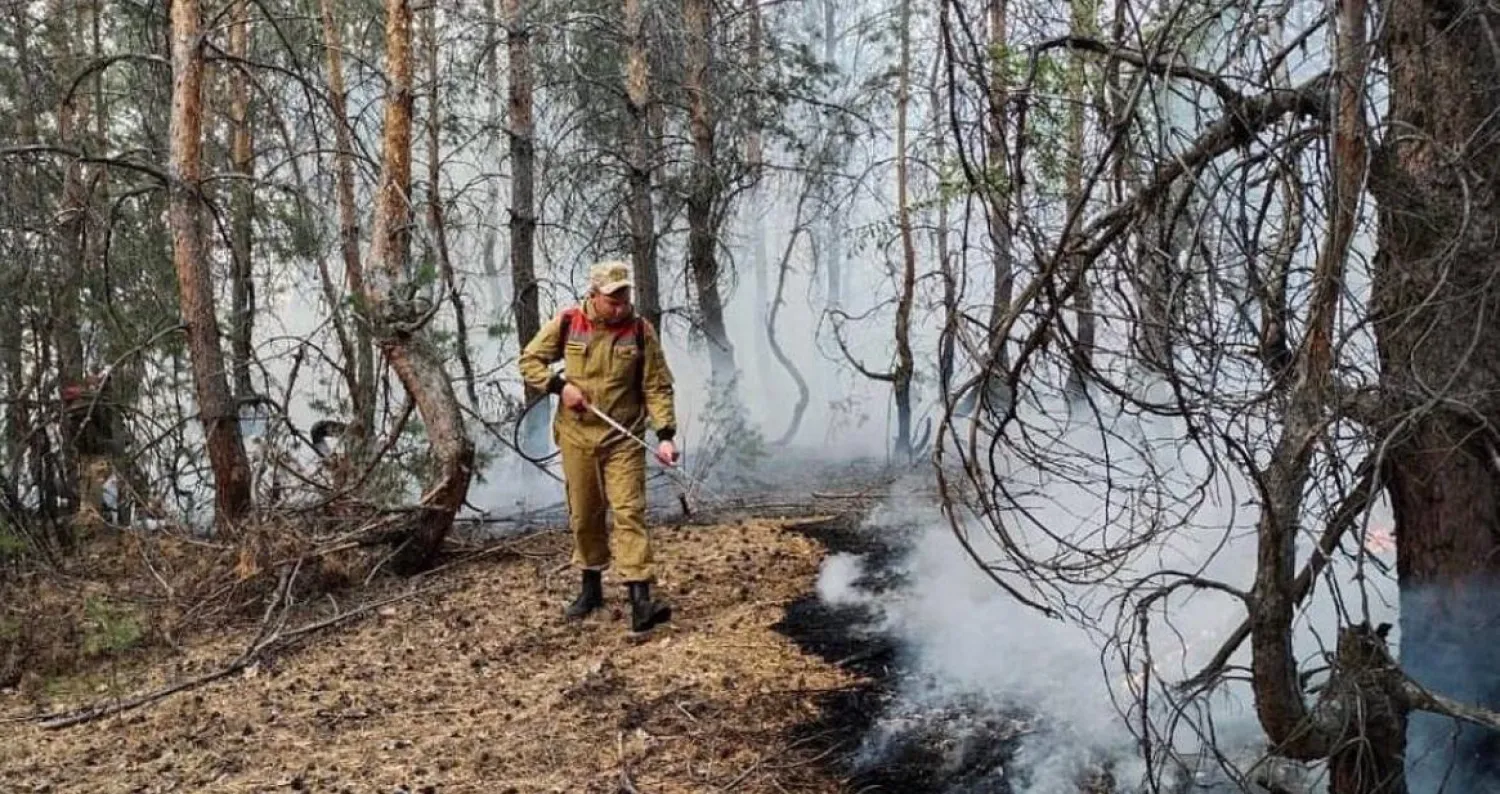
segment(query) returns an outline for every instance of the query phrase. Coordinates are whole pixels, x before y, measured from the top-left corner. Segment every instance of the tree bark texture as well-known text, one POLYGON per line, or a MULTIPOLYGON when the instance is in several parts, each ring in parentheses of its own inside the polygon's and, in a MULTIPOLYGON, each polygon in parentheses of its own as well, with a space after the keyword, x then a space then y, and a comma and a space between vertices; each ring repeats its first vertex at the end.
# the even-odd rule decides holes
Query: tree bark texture
MULTIPOLYGON (((986 142, 986 175, 989 188, 985 206, 994 265, 991 308, 991 337, 989 341, 989 359, 1003 369, 1008 368, 1009 360, 1004 338, 997 333, 1002 320, 1009 311, 1013 296, 1014 282, 1011 217, 1013 183, 1009 176, 1009 101, 1008 68, 1003 57, 999 57, 990 72, 985 130, 986 142)), ((987 7, 990 51, 1004 55, 1008 53, 1008 0, 989 0, 987 7)))
POLYGON ((693 147, 693 158, 687 202, 687 217, 689 225, 688 265, 699 306, 700 322, 709 347, 712 377, 721 386, 733 381, 735 373, 734 351, 728 338, 720 289, 717 253, 717 217, 715 211, 721 190, 715 159, 715 119, 709 88, 713 22, 710 0, 684 0, 683 10, 686 29, 686 71, 684 87, 689 101, 690 131, 693 147))
POLYGON ((456 349, 464 381, 465 390, 471 406, 478 407, 479 403, 476 387, 476 378, 469 349, 469 336, 466 310, 450 255, 441 187, 441 114, 437 15, 439 7, 435 4, 427 10, 427 78, 429 89, 427 136, 428 162, 427 210, 429 230, 434 240, 439 267, 455 317, 456 349))
POLYGON ((908 140, 911 56, 911 0, 902 0, 900 7, 900 50, 897 80, 896 113, 896 177, 898 224, 902 254, 899 275, 898 299, 894 330, 896 361, 891 374, 897 418, 896 454, 904 458, 911 453, 911 391, 914 369, 914 360, 911 343, 911 316, 915 299, 916 255, 909 196, 909 155, 908 140))
MULTIPOLYGON (((1375 327, 1387 403, 1403 411, 1388 450, 1386 476, 1397 533, 1402 665, 1421 685, 1480 707, 1500 708, 1500 625, 1493 619, 1500 590, 1500 473, 1494 428, 1500 420, 1500 324, 1495 309, 1500 297, 1500 251, 1494 243, 1500 232, 1500 62, 1495 61, 1489 31, 1500 28, 1500 11, 1470 0, 1444 4, 1392 0, 1383 10, 1390 64, 1389 125, 1395 131, 1377 153, 1370 185, 1379 209, 1374 291, 1375 327)), ((1408 782, 1413 791, 1465 791, 1500 790, 1500 735, 1426 714, 1413 716, 1406 751, 1408 782)))
MULTIPOLYGON (((243 70, 249 67, 243 63, 233 63, 228 66, 231 72, 229 121, 231 130, 230 154, 232 170, 238 178, 232 182, 230 199, 232 280, 231 291, 231 353, 233 390, 237 398, 244 399, 254 394, 251 372, 255 310, 255 295, 252 250, 254 215, 254 193, 253 130, 250 115, 250 84, 243 70)), ((243 60, 249 56, 251 42, 250 0, 236 0, 231 12, 229 43, 230 56, 243 60)))
POLYGON ((537 219, 535 203, 535 133, 533 113, 533 76, 530 27, 527 12, 530 0, 502 0, 502 18, 507 31, 510 157, 512 165, 511 203, 509 224, 511 237, 512 303, 519 344, 524 347, 540 329, 540 309, 534 259, 537 219))
MULTIPOLYGON (((762 105, 764 44, 763 17, 760 0, 748 0, 748 53, 750 84, 747 99, 750 108, 746 147, 746 158, 752 186, 745 205, 751 215, 751 265, 754 281, 755 327, 766 328, 771 298, 766 246, 767 227, 765 222, 768 204, 762 184, 764 173, 763 109, 762 105)), ((768 355, 768 337, 757 332, 755 351, 756 363, 762 381, 770 380, 770 359, 768 355)))
POLYGON ((376 332, 380 348, 420 413, 436 467, 436 480, 422 495, 417 525, 396 560, 396 567, 407 572, 427 567, 438 550, 468 492, 474 464, 474 446, 466 434, 458 400, 436 349, 429 343, 421 326, 425 312, 403 298, 402 283, 409 247, 413 96, 412 11, 408 0, 386 0, 385 9, 386 68, 389 80, 385 99, 382 159, 370 253, 371 269, 366 275, 367 301, 377 319, 376 332))
MULTIPOLYGON (((1064 192, 1067 210, 1084 217, 1081 205, 1084 201, 1083 171, 1086 121, 1087 77, 1082 54, 1070 51, 1067 78, 1067 131, 1064 192)), ((1068 385, 1070 393, 1081 395, 1092 367, 1096 336, 1093 291, 1088 279, 1087 262, 1079 262, 1077 267, 1069 269, 1069 277, 1081 282, 1073 293, 1075 347, 1071 352, 1071 370, 1068 385)), ((1070 0, 1072 34, 1076 36, 1095 36, 1097 32, 1097 10, 1092 0, 1070 0)))
POLYGON ((202 223, 201 164, 202 154, 202 91, 204 67, 200 10, 197 0, 174 0, 171 6, 171 55, 173 82, 169 130, 169 224, 183 320, 186 326, 196 398, 215 484, 216 522, 221 529, 232 531, 251 509, 251 475, 238 421, 238 412, 226 378, 215 308, 214 287, 208 265, 202 223))
POLYGON ((629 213, 632 247, 632 261, 635 284, 635 303, 640 314, 656 328, 660 329, 662 313, 657 258, 657 240, 652 185, 654 155, 649 123, 651 97, 648 49, 643 0, 623 0, 626 41, 625 89, 628 115, 627 150, 629 177, 629 213))
POLYGON ((353 300, 355 326, 352 362, 346 362, 346 370, 352 365, 352 379, 348 381, 353 418, 345 432, 353 462, 362 461, 364 448, 374 430, 377 397, 375 380, 374 345, 360 250, 360 232, 355 193, 354 151, 347 109, 347 98, 344 79, 341 36, 332 0, 320 0, 320 5, 329 84, 329 98, 335 136, 335 183, 339 224, 340 249, 345 273, 345 286, 353 300))

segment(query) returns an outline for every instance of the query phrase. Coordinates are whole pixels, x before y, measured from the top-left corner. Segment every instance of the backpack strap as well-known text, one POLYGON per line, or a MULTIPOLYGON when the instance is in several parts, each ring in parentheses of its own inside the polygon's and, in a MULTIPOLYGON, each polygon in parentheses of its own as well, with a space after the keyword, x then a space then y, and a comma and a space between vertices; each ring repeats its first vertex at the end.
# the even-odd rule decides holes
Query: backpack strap
MULTIPOLYGON (((635 376, 635 386, 637 390, 643 389, 645 360, 645 336, 646 324, 644 318, 637 317, 635 321, 635 340, 638 356, 637 366, 635 376)), ((575 307, 571 307, 562 311, 559 318, 560 322, 559 337, 559 351, 565 349, 573 317, 579 310, 575 307)))
POLYGON ((637 316, 635 326, 635 337, 637 352, 637 362, 634 380, 634 387, 636 391, 644 393, 644 370, 646 365, 645 354, 645 320, 637 316))
POLYGON ((575 306, 562 310, 559 316, 560 324, 558 348, 560 358, 565 348, 571 327, 573 316, 577 310, 575 306))

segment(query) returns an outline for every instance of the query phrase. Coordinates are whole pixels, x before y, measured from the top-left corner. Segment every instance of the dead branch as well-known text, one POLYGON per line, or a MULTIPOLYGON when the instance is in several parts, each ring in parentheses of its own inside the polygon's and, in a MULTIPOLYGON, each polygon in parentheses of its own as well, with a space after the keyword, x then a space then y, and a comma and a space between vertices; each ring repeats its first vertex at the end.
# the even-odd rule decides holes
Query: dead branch
POLYGON ((1328 112, 1326 102, 1330 78, 1329 73, 1322 73, 1291 89, 1274 89, 1242 101, 1205 129, 1193 145, 1181 155, 1161 162, 1147 184, 1129 198, 1090 223, 1077 238, 1093 242, 1079 248, 1078 253, 1089 259, 1096 258, 1130 227, 1130 223, 1143 207, 1148 206, 1180 177, 1197 169, 1221 155, 1247 143, 1263 130, 1289 115, 1325 118, 1328 112))
POLYGON ((1114 46, 1090 37, 1069 35, 1056 38, 1036 45, 1036 52, 1040 53, 1060 48, 1106 56, 1136 66, 1158 76, 1183 78, 1204 85, 1214 92, 1226 106, 1232 108, 1244 101, 1243 95, 1231 87, 1222 76, 1187 64, 1152 57, 1147 54, 1125 47, 1114 46))
MULTIPOLYGON (((1378 471, 1373 458, 1366 458, 1358 468, 1359 481, 1330 519, 1309 559, 1296 577, 1292 596, 1294 605, 1300 605, 1311 592, 1316 578, 1326 566, 1344 535, 1353 528, 1356 520, 1364 514, 1378 490, 1378 471)), ((1189 691, 1204 687, 1221 674, 1229 660, 1250 635, 1250 622, 1247 617, 1235 630, 1201 671, 1177 685, 1179 690, 1189 691)))
POLYGON ((1293 383, 1280 434, 1260 485, 1263 507, 1257 530, 1257 570, 1253 589, 1254 607, 1251 614, 1252 680, 1258 717, 1269 738, 1289 757, 1306 760, 1336 755, 1330 731, 1309 728, 1307 707, 1299 686, 1292 637, 1295 544, 1297 525, 1310 468, 1312 446, 1327 428, 1326 399, 1332 390, 1332 335, 1344 274, 1357 221, 1361 187, 1366 165, 1363 92, 1363 77, 1368 66, 1363 1, 1341 5, 1337 28, 1337 112, 1332 137, 1332 219, 1314 268, 1307 331, 1292 363, 1293 383))
POLYGON ((833 317, 833 335, 835 340, 846 359, 860 374, 869 379, 881 382, 895 383, 895 372, 876 372, 870 369, 854 356, 843 337, 841 331, 844 322, 853 319, 846 313, 838 309, 832 309, 829 314, 833 317))
POLYGON ((788 238, 779 263, 776 291, 766 319, 766 331, 772 354, 793 379, 798 389, 798 398, 787 428, 779 439, 775 442, 778 446, 787 444, 794 438, 800 425, 809 401, 809 389, 805 379, 793 363, 785 354, 776 335, 776 325, 780 309, 784 301, 784 290, 791 256, 800 237, 806 230, 806 225, 803 221, 803 211, 812 190, 803 190, 796 205, 792 231, 788 238))
POLYGON ((1425 711, 1446 716, 1492 730, 1500 731, 1500 713, 1461 702, 1429 690, 1403 674, 1397 691, 1408 709, 1425 711))
MULTIPOLYGON (((275 601, 268 609, 256 638, 245 651, 219 669, 155 691, 119 701, 97 704, 67 713, 42 715, 28 719, 38 722, 41 728, 49 730, 68 728, 156 703, 173 695, 202 686, 238 673, 290 645, 292 641, 362 616, 382 607, 435 592, 439 587, 430 587, 369 603, 352 610, 287 631, 267 631, 270 615, 276 605, 275 601)), ((276 601, 285 601, 285 592, 276 601)), ((291 577, 283 577, 289 584, 291 577)))
POLYGON ((38 143, 0 148, 0 158, 32 154, 53 154, 68 157, 85 164, 95 164, 121 168, 148 175, 164 185, 170 182, 167 174, 156 166, 119 157, 89 155, 82 150, 71 147, 38 143))

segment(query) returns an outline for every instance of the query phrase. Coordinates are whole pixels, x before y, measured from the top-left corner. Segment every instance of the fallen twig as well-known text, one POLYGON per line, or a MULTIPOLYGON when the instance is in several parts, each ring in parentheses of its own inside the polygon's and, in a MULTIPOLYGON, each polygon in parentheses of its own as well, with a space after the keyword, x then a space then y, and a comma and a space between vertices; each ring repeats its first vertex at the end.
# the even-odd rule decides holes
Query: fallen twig
POLYGON ((39 722, 41 728, 52 730, 67 728, 155 703, 168 697, 238 673, 264 658, 275 650, 288 645, 295 639, 342 623, 388 605, 434 592, 436 587, 414 591, 363 605, 347 612, 307 624, 289 631, 269 630, 271 614, 290 588, 290 577, 285 577, 283 590, 268 609, 256 638, 244 652, 220 669, 155 691, 124 700, 98 704, 67 713, 33 716, 29 720, 39 722))
MULTIPOLYGON (((823 731, 783 745, 762 755, 736 777, 717 790, 721 792, 728 792, 741 783, 770 759, 790 752, 798 747, 828 735, 832 731, 823 731)), ((842 740, 831 746, 818 756, 817 760, 821 759, 843 744, 842 740)), ((783 768, 790 768, 810 762, 806 761, 784 766, 783 768)))
POLYGON ((624 731, 617 731, 617 754, 619 765, 619 776, 620 780, 618 791, 622 794, 640 794, 631 780, 628 773, 623 743, 624 731))
POLYGON ((471 552, 465 553, 453 560, 422 572, 419 576, 429 578, 439 573, 457 566, 479 560, 497 554, 511 554, 517 556, 544 556, 549 557, 554 555, 534 555, 521 552, 515 548, 523 538, 519 538, 490 545, 471 552))

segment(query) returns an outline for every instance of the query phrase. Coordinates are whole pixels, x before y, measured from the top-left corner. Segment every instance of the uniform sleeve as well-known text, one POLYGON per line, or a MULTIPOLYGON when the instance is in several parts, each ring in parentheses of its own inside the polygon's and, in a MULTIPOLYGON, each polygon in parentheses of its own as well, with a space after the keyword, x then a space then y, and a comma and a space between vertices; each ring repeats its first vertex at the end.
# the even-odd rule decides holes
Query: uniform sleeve
POLYGON ((549 366, 560 359, 560 343, 561 315, 557 315, 545 323, 523 350, 519 358, 518 365, 522 377, 526 385, 533 389, 553 394, 559 393, 565 382, 561 374, 552 372, 549 366))
POLYGON ((667 441, 674 439, 676 427, 673 378, 657 333, 650 323, 643 319, 642 324, 645 335, 643 386, 647 411, 659 440, 667 441))

